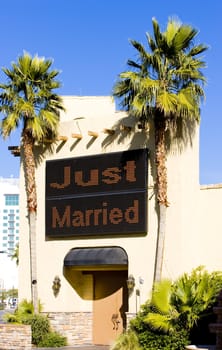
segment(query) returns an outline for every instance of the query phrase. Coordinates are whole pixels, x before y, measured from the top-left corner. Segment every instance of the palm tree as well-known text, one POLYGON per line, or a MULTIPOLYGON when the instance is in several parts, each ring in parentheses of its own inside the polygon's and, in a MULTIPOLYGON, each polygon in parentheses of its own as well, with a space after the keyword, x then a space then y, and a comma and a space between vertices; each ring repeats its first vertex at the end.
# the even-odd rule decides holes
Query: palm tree
POLYGON ((178 330, 179 323, 179 319, 180 315, 176 307, 172 302, 172 282, 167 279, 163 279, 159 282, 155 283, 152 292, 152 297, 150 303, 150 310, 145 317, 144 320, 150 327, 151 329, 163 331, 161 332, 165 333, 170 333, 174 332, 178 330))
POLYGON ((11 132, 21 125, 21 148, 23 152, 23 164, 27 196, 27 206, 29 222, 30 258, 31 294, 35 312, 38 312, 37 277, 36 246, 36 227, 37 205, 36 185, 35 176, 35 162, 34 149, 36 145, 43 144, 47 137, 55 141, 59 119, 59 112, 63 109, 62 99, 52 91, 60 87, 60 83, 55 79, 59 72, 56 70, 49 70, 52 64, 52 60, 36 56, 32 57, 27 52, 22 55, 15 64, 13 61, 11 69, 2 68, 7 78, 7 83, 1 84, 0 87, 2 91, 0 95, 0 110, 4 115, 1 126, 1 135, 5 138, 9 136, 11 132))
POLYGON ((113 95, 120 99, 120 106, 136 116, 143 128, 149 123, 154 127, 155 145, 155 152, 154 156, 156 167, 156 191, 158 215, 158 228, 156 254, 154 273, 154 283, 161 280, 164 249, 165 228, 166 216, 166 209, 169 204, 167 196, 167 174, 166 161, 168 140, 173 141, 179 137, 179 126, 183 126, 185 131, 190 133, 195 130, 196 123, 200 121, 200 104, 204 96, 203 86, 205 82, 205 79, 201 69, 205 67, 205 62, 198 56, 208 48, 204 44, 194 45, 194 40, 198 33, 196 29, 188 25, 185 25, 174 19, 169 19, 165 33, 161 31, 158 22, 153 18, 153 36, 147 33, 146 37, 149 51, 140 43, 131 39, 131 43, 137 51, 138 61, 128 60, 129 70, 121 73, 118 80, 114 86, 113 95))
POLYGON ((200 319, 205 316, 212 314, 212 306, 214 305, 221 290, 222 277, 222 273, 219 271, 209 273, 203 266, 199 266, 189 274, 185 273, 173 283, 169 280, 162 279, 161 281, 154 284, 151 299, 149 303, 149 312, 145 315, 144 320, 150 327, 152 329, 161 331, 165 333, 177 332, 180 328, 190 332, 200 319))
POLYGON ((216 301, 221 290, 222 286, 222 275, 221 271, 216 271, 209 273, 202 265, 197 268, 192 270, 190 274, 185 273, 175 281, 172 291, 172 302, 176 307, 181 316, 181 320, 183 321, 183 326, 188 329, 192 329, 199 319, 208 316, 212 314, 212 308, 216 301))

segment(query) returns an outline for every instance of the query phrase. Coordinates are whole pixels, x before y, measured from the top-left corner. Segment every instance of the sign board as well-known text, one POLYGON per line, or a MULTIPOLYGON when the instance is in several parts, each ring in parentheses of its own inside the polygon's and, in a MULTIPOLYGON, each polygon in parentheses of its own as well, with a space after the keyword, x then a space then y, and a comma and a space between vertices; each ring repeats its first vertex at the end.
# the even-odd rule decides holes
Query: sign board
POLYGON ((46 207, 45 211, 46 225, 46 236, 51 238, 68 237, 108 235, 118 234, 123 235, 131 233, 138 234, 145 233, 147 229, 147 162, 148 154, 147 149, 139 149, 120 152, 80 157, 69 158, 58 160, 51 160, 46 162, 46 207))

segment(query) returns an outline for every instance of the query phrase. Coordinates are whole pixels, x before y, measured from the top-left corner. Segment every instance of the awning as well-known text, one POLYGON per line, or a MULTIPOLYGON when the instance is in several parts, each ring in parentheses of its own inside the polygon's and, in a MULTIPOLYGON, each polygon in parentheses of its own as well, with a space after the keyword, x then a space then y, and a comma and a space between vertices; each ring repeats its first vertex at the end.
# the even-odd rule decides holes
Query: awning
POLYGON ((128 264, 128 257, 124 249, 116 246, 110 247, 97 247, 77 248, 71 249, 67 254, 64 259, 64 266, 81 267, 79 266, 85 267, 96 266, 100 267, 101 266, 109 267, 122 266, 127 268, 128 264))

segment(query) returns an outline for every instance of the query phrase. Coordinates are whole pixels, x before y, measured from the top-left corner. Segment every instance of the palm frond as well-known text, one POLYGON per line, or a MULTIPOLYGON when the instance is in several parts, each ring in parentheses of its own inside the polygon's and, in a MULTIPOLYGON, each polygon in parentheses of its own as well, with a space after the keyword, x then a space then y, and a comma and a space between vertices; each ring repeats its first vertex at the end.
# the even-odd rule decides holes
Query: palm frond
POLYGON ((153 30, 154 38, 157 45, 157 47, 161 47, 162 43, 162 33, 161 33, 159 25, 156 19, 154 18, 152 18, 153 30))
POLYGON ((168 46, 171 46, 174 38, 177 32, 178 28, 180 24, 176 22, 172 19, 171 18, 168 22, 166 32, 164 33, 165 35, 168 46))
POLYGON ((166 117, 171 115, 175 115, 177 110, 178 100, 178 98, 176 94, 169 93, 166 91, 164 91, 157 95, 156 104, 161 111, 163 111, 166 117))
POLYGON ((20 119, 19 121, 19 119, 17 113, 13 112, 9 112, 8 116, 3 119, 1 125, 1 133, 3 137, 3 138, 7 138, 11 133, 13 131, 18 127, 20 119))
POLYGON ((152 294, 151 305, 157 310, 163 314, 168 314, 171 309, 170 299, 171 297, 171 281, 166 279, 165 279, 155 285, 152 294))
POLYGON ((141 349, 138 338, 136 333, 132 331, 128 331, 124 333, 123 333, 119 336, 111 347, 111 350, 139 350, 141 349))
POLYGON ((208 46, 203 44, 199 44, 199 45, 192 47, 190 51, 189 50, 188 55, 193 57, 199 55, 204 52, 208 49, 208 46))
POLYGON ((56 130, 59 119, 59 112, 64 109, 62 98, 53 91, 60 86, 60 82, 55 79, 58 74, 58 70, 50 70, 53 61, 37 56, 32 57, 29 53, 25 52, 23 55, 19 57, 17 63, 13 62, 11 69, 3 68, 3 72, 7 75, 8 79, 7 84, 1 84, 0 103, 0 110, 6 117, 3 119, 1 131, 2 135, 6 137, 10 135, 11 131, 15 129, 21 123, 23 127, 29 129, 34 140, 33 144, 43 138, 45 131, 49 132, 49 129, 52 128, 52 135, 54 127, 56 130))
POLYGON ((190 46, 193 39, 197 34, 198 33, 196 29, 190 26, 186 25, 181 25, 175 35, 173 42, 176 52, 178 52, 182 50, 185 50, 190 46))
POLYGON ((151 312, 147 314, 147 315, 144 319, 145 322, 148 323, 151 329, 161 331, 165 333, 169 333, 175 330, 175 329, 172 325, 170 318, 168 315, 164 315, 157 313, 153 313, 151 312))
POLYGON ((206 65, 203 59, 198 56, 206 50, 207 46, 203 44, 195 45, 195 39, 198 33, 198 30, 189 25, 183 24, 177 19, 170 18, 165 31, 161 32, 159 24, 155 18, 152 19, 153 29, 153 34, 146 33, 148 49, 143 45, 134 39, 130 41, 135 50, 137 55, 135 60, 128 60, 128 65, 129 69, 119 74, 119 78, 114 87, 113 91, 113 95, 120 100, 120 105, 124 110, 131 111, 140 120, 148 120, 152 118, 162 118, 169 143, 174 142, 175 137, 181 133, 186 137, 179 139, 185 142, 191 139, 189 132, 190 121, 200 121, 200 108, 204 98, 204 87, 206 80, 202 71, 206 65), (167 132, 170 130, 174 130, 174 132, 167 132))

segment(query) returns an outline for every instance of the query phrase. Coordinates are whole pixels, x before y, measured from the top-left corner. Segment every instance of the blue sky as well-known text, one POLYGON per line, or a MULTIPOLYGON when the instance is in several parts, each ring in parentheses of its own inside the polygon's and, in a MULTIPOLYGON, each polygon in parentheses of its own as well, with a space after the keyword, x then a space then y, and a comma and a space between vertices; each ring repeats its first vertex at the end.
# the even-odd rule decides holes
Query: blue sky
MULTIPOLYGON (((0 20, 1 32, 0 67, 10 67, 12 61, 16 61, 18 57, 24 50, 33 55, 37 54, 54 60, 53 67, 61 71, 59 78, 63 86, 57 92, 63 95, 110 95, 118 74, 126 68, 127 58, 135 58, 135 52, 129 43, 129 39, 134 39, 145 44, 145 32, 152 32, 152 17, 156 18, 164 30, 169 17, 176 16, 184 23, 190 24, 200 31, 196 43, 204 43, 210 46, 205 55, 207 67, 204 72, 208 82, 205 90, 206 94, 206 101, 201 109, 200 146, 200 184, 222 183, 222 122, 220 106, 222 99, 222 90, 221 86, 222 76, 222 22, 221 18, 222 8, 222 0, 188 0, 184 1, 172 0, 58 0, 9 0, 1 3, 0 20)), ((8 150, 8 145, 18 145, 19 138, 18 133, 13 133, 7 141, 0 140, 1 155, 0 160, 0 177, 19 177, 19 158, 12 157, 8 150)), ((4 79, 4 75, 0 71, 0 80, 4 79)))

